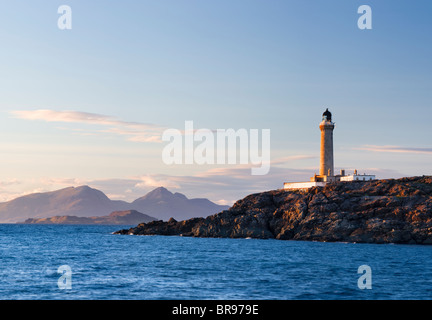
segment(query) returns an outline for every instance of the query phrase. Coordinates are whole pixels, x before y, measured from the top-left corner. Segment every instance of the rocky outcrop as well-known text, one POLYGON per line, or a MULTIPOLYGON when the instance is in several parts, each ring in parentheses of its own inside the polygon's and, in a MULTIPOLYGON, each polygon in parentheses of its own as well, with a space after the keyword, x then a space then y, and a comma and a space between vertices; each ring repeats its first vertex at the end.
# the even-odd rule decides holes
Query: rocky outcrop
POLYGON ((238 201, 229 209, 205 218, 198 218, 182 221, 171 219, 167 222, 157 221, 140 224, 136 227, 115 232, 119 234, 150 235, 175 235, 201 237, 259 238, 264 239, 272 238, 284 240, 338 241, 346 242, 432 244, 432 177, 424 176, 398 179, 350 182, 342 182, 328 185, 324 187, 316 187, 306 190, 276 190, 250 195, 238 201))

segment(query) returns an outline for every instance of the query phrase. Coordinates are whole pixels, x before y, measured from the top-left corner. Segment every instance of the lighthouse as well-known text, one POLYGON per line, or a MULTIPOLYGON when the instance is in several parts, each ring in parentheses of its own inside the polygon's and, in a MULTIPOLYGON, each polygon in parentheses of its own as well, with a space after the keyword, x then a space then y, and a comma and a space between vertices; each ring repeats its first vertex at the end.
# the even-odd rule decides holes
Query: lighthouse
POLYGON ((288 190, 297 189, 307 189, 313 187, 322 187, 329 183, 360 181, 375 180, 375 175, 365 174, 366 173, 360 174, 355 169, 353 174, 347 175, 345 174, 345 170, 340 170, 340 174, 335 174, 334 169, 333 144, 333 131, 335 127, 335 124, 332 120, 332 114, 327 108, 322 115, 322 120, 319 125, 321 133, 320 156, 319 176, 315 173, 313 177, 310 178, 310 181, 298 182, 284 182, 284 189, 288 190))
POLYGON ((322 117, 322 121, 319 126, 321 133, 320 161, 320 167, 319 176, 327 176, 331 177, 334 176, 334 170, 333 147, 333 131, 335 126, 332 120, 332 116, 331 112, 327 108, 322 117))

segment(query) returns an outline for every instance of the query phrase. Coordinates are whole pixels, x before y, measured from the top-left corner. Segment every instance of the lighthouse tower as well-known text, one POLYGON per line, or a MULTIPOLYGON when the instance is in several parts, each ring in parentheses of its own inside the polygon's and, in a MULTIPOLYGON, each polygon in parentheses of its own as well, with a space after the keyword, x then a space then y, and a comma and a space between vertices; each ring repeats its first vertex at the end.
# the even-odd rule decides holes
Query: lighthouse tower
POLYGON ((332 115, 328 109, 328 107, 322 116, 322 120, 319 126, 321 133, 320 158, 319 176, 315 173, 313 177, 310 178, 310 181, 298 182, 284 182, 284 189, 288 190, 299 189, 307 189, 313 187, 323 187, 328 183, 333 183, 353 181, 366 181, 375 179, 375 175, 365 174, 359 175, 356 169, 352 175, 346 175, 344 169, 340 169, 340 174, 335 174, 334 169, 333 146, 333 132, 335 125, 332 121, 332 115))
MULTIPOLYGON (((320 161, 320 170, 319 175, 321 176, 334 177, 334 170, 333 147, 333 131, 335 126, 332 120, 332 116, 331 112, 327 108, 322 117, 322 121, 319 126, 321 133, 320 161)), ((329 178, 324 180, 330 180, 329 178)))

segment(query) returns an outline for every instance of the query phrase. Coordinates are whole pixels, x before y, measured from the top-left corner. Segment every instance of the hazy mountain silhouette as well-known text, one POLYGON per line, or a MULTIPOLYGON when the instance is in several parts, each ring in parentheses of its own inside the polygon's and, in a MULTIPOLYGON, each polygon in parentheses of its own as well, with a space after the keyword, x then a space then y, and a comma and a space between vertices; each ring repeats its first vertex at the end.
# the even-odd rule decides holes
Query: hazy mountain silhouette
POLYGON ((220 212, 229 208, 229 206, 224 206, 218 205, 204 198, 189 199, 184 195, 180 193, 172 193, 163 187, 160 187, 139 198, 132 202, 132 207, 140 212, 144 212, 161 220, 169 220, 169 218, 173 217, 177 220, 183 220, 195 217, 207 216, 211 214, 220 212))
POLYGON ((115 211, 136 210, 149 216, 162 220, 168 220, 171 216, 178 220, 188 219, 192 217, 204 217, 219 212, 228 208, 228 206, 220 206, 206 199, 189 199, 181 193, 173 193, 162 187, 156 189, 150 192, 146 195, 130 203, 123 201, 109 199, 103 192, 88 186, 81 186, 79 187, 70 187, 50 192, 29 194, 7 202, 0 203, 0 223, 13 223, 23 221, 30 218, 45 218, 57 216, 69 216, 86 217, 105 216, 115 211))
POLYGON ((106 216, 88 217, 80 217, 68 215, 66 216, 57 216, 46 218, 29 218, 22 223, 29 224, 93 224, 116 225, 130 225, 149 222, 157 219, 154 218, 134 210, 127 210, 125 211, 116 211, 106 216))

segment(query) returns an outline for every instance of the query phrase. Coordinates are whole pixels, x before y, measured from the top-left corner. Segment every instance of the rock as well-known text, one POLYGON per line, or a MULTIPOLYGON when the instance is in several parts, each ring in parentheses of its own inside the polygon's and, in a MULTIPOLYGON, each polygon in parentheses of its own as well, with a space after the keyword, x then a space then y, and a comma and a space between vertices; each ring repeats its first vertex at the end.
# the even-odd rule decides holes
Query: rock
POLYGON ((329 184, 324 187, 316 187, 305 190, 274 190, 250 195, 238 201, 229 209, 208 217, 179 221, 171 219, 167 222, 157 221, 141 224, 134 228, 118 231, 117 234, 145 234, 178 235, 200 237, 258 238, 263 239, 273 238, 283 240, 337 241, 373 243, 399 243, 432 244, 432 177, 424 176, 398 179, 346 182, 329 184))

